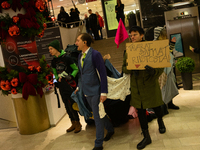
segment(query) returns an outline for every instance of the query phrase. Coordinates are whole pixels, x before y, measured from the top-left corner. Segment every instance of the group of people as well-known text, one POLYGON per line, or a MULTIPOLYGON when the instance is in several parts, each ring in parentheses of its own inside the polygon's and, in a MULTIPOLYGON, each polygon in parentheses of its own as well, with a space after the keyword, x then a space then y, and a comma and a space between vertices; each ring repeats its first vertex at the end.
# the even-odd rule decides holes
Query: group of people
POLYGON ((95 15, 90 8, 88 11, 89 15, 90 13, 89 18, 87 14, 85 14, 84 23, 85 23, 86 31, 86 32, 92 36, 94 36, 94 39, 97 40, 103 39, 102 28, 104 27, 104 23, 103 18, 98 14, 100 13, 96 12, 95 15), (100 36, 99 34, 100 32, 100 36))
POLYGON ((80 13, 78 9, 77 9, 75 5, 74 4, 74 8, 71 8, 70 11, 70 17, 69 15, 65 10, 63 6, 60 7, 60 13, 58 15, 57 20, 59 21, 59 25, 61 26, 70 28, 72 24, 74 27, 79 26, 79 22, 76 21, 80 21, 80 16, 79 18, 80 13), (72 22, 76 22, 77 23, 69 24, 72 22), (67 27, 66 25, 67 23, 67 27))
MULTIPOLYGON (((67 112, 72 123, 71 127, 67 128, 67 132, 75 131, 74 133, 80 132, 82 127, 80 123, 78 113, 71 107, 74 103, 70 96, 74 90, 75 95, 80 89, 87 102, 92 110, 95 123, 96 127, 96 137, 95 144, 93 150, 103 150, 103 141, 108 141, 112 137, 114 133, 114 129, 112 124, 106 115, 102 118, 99 113, 99 103, 106 101, 108 92, 107 75, 105 66, 104 61, 100 53, 92 48, 91 43, 95 42, 91 35, 87 33, 83 33, 77 37, 76 44, 78 50, 81 51, 78 58, 78 63, 73 62, 73 59, 66 55, 64 51, 60 49, 60 43, 56 40, 52 42, 48 45, 50 54, 54 56, 54 59, 52 61, 52 66, 55 77, 58 81, 58 85, 62 99, 65 105, 67 112), (73 84, 77 82, 77 75, 79 71, 79 85, 73 84), (104 138, 104 126, 107 130, 107 134, 104 138)), ((125 50, 122 68, 123 73, 130 74, 130 83, 131 95, 130 106, 136 108, 139 120, 144 138, 137 144, 137 149, 142 149, 152 142, 151 137, 149 133, 148 126, 148 122, 146 114, 146 109, 151 108, 154 110, 157 117, 158 126, 158 130, 160 134, 166 133, 166 128, 163 120, 162 105, 169 103, 168 107, 174 109, 180 109, 172 103, 172 100, 178 93, 173 94, 170 98, 167 96, 167 102, 164 100, 162 88, 168 88, 168 92, 171 87, 168 87, 168 80, 175 83, 175 80, 173 80, 173 69, 166 70, 166 68, 153 68, 150 66, 146 65, 144 70, 128 70, 126 61, 127 59, 127 54, 125 50), (163 73, 166 73, 165 80, 167 82, 164 82, 161 89, 161 84, 159 81, 163 73)), ((141 27, 137 26, 133 26, 129 31, 131 38, 131 42, 143 42, 144 31, 141 27)), ((164 32, 164 28, 160 28, 155 39, 156 40, 167 38, 162 36, 162 32, 164 32)), ((176 41, 175 39, 172 39, 168 45, 172 45, 170 49, 172 49, 176 41)), ((175 86, 175 84, 170 84, 171 86, 175 86)))

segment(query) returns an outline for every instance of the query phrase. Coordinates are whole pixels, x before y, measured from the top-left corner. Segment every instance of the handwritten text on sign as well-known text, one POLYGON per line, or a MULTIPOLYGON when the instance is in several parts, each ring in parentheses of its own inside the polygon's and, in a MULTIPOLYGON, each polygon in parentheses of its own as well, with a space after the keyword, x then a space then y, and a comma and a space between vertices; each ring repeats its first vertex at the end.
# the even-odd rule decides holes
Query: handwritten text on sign
POLYGON ((154 68, 162 68, 169 67, 171 66, 170 61, 169 40, 159 40, 157 41, 138 42, 134 43, 126 43, 127 61, 128 64, 127 69, 132 70, 143 70, 146 65, 148 65, 154 68))

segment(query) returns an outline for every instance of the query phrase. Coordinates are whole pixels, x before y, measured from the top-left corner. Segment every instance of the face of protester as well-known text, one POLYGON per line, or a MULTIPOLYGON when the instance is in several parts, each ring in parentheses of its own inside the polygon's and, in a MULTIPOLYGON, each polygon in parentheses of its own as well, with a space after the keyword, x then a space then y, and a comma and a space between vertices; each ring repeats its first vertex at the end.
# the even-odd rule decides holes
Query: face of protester
POLYGON ((139 35, 141 34, 137 31, 132 31, 131 34, 130 39, 131 37, 131 41, 134 43, 135 42, 141 42, 144 35, 143 34, 139 35))
POLYGON ((85 42, 83 40, 82 42, 81 36, 83 35, 78 36, 78 37, 75 44, 76 45, 78 46, 77 50, 82 51, 85 46, 85 42))
POLYGON ((56 56, 56 55, 58 52, 56 49, 51 46, 47 47, 49 48, 49 52, 52 56, 56 56))

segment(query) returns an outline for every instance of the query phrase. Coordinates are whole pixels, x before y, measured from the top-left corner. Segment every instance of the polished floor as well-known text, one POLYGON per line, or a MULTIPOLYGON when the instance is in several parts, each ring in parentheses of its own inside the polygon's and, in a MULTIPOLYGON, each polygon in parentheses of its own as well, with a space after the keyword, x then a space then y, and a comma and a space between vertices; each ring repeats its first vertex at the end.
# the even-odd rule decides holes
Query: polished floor
MULTIPOLYGON (((173 99, 174 103, 180 107, 180 110, 169 110, 169 114, 164 116, 164 120, 167 130, 165 134, 159 134, 158 130, 157 121, 155 120, 149 123, 149 129, 152 140, 152 144, 148 145, 144 150, 199 150, 200 148, 200 81, 193 81, 194 90, 185 90, 181 89, 179 90, 180 94, 173 99)), ((40 133, 35 134, 31 135, 20 135, 16 128, 4 129, 0 130, 0 150, 90 150, 94 147, 95 133, 95 126, 86 124, 83 117, 81 117, 82 128, 81 132, 76 134, 72 133, 66 133, 66 128, 70 126, 70 122, 67 114, 56 126, 49 129, 40 133)), ((141 131, 138 119, 130 119, 127 123, 115 128, 115 133, 113 137, 110 141, 104 142, 103 146, 105 150, 136 150, 136 146, 138 142, 142 139, 141 131)))

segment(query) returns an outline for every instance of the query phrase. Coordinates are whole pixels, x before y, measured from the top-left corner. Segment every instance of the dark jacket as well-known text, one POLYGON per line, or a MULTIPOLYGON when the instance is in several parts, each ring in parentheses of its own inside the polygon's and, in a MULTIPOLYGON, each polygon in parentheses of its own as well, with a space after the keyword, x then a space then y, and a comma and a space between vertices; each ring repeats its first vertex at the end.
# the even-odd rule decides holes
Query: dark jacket
POLYGON ((116 18, 124 18, 125 17, 124 14, 124 4, 119 5, 121 6, 116 5, 115 7, 115 11, 117 11, 116 14, 116 18))
POLYGON ((57 20, 65 23, 69 23, 70 22, 70 18, 68 14, 69 13, 63 12, 62 12, 58 14, 58 19, 57 20))
POLYGON ((79 15, 80 13, 77 8, 75 8, 75 12, 70 11, 72 12, 70 12, 71 20, 72 22, 79 21, 80 21, 79 15))
POLYGON ((96 14, 94 14, 92 13, 89 17, 89 24, 90 28, 97 28, 97 18, 96 14))

